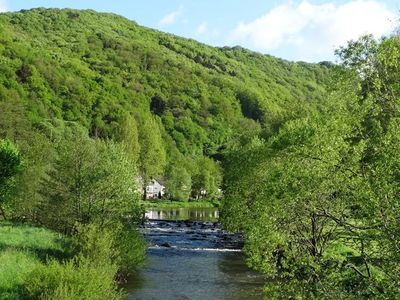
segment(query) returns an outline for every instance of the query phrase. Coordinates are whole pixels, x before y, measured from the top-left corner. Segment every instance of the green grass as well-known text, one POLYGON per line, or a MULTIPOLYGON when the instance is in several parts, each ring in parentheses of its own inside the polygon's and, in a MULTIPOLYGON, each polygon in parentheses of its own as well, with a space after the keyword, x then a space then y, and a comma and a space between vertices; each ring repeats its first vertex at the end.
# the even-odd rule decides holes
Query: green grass
POLYGON ((40 260, 29 252, 8 249, 0 252, 0 299, 19 299, 21 295, 21 289, 24 283, 26 276, 41 264, 40 260))
POLYGON ((46 229, 33 227, 25 225, 19 225, 6 222, 0 222, 0 299, 21 299, 21 289, 28 274, 43 263, 47 257, 59 257, 68 255, 68 247, 65 238, 61 235, 46 229))
POLYGON ((144 200, 140 202, 142 204, 144 208, 208 208, 219 207, 220 203, 219 201, 215 200, 211 201, 207 200, 201 201, 181 201, 159 200, 144 200))

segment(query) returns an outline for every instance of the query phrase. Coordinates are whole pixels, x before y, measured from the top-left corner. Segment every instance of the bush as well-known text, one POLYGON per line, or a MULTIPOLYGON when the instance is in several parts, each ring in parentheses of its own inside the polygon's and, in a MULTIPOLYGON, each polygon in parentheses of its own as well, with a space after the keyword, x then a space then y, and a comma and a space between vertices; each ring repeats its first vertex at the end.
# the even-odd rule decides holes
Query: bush
POLYGON ((122 299, 122 293, 117 288, 114 278, 117 269, 117 265, 111 263, 103 264, 94 263, 91 258, 81 256, 64 263, 53 260, 47 265, 42 265, 37 268, 30 274, 25 283, 25 287, 29 298, 38 299, 58 299, 62 300, 79 299, 91 299, 95 300, 122 299))
POLYGON ((118 252, 118 256, 116 259, 116 261, 119 266, 119 279, 125 278, 130 275, 139 267, 144 263, 145 259, 145 255, 146 245, 145 243, 137 231, 133 229, 125 229, 121 228, 116 236, 117 242, 118 252))
POLYGON ((115 223, 112 227, 102 228, 100 226, 93 224, 86 226, 79 225, 75 227, 77 231, 73 238, 73 246, 79 255, 86 258, 90 258, 99 265, 110 263, 117 265, 118 267, 117 273, 119 278, 126 277, 139 266, 143 264, 145 257, 145 253, 146 245, 139 235, 134 229, 124 226, 120 223, 115 223))
POLYGON ((116 278, 126 276, 144 261, 145 245, 136 232, 128 229, 117 223, 113 228, 104 228, 96 224, 75 226, 75 233, 72 239, 72 246, 76 254, 74 258, 65 262, 59 262, 53 259, 46 265, 40 265, 28 275, 25 283, 27 296, 36 299, 106 299, 122 299, 122 291, 118 289, 116 278))
POLYGON ((30 274, 26 281, 26 285, 27 293, 30 298, 43 299, 122 299, 121 291, 118 290, 115 279, 118 269, 115 258, 115 242, 112 230, 103 230, 94 224, 86 226, 76 226, 77 233, 72 239, 73 246, 78 253, 73 259, 63 263, 54 260, 50 261, 48 265, 44 265, 37 268, 30 274))

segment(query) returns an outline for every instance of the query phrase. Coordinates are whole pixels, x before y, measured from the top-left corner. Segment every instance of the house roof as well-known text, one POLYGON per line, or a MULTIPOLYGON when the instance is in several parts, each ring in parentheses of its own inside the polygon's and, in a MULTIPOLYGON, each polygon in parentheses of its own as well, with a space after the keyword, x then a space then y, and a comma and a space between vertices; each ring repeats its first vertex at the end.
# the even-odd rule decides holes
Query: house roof
POLYGON ((159 184, 161 186, 165 186, 164 183, 164 181, 162 180, 151 179, 149 183, 147 184, 148 186, 154 184, 152 185, 156 184, 159 184))

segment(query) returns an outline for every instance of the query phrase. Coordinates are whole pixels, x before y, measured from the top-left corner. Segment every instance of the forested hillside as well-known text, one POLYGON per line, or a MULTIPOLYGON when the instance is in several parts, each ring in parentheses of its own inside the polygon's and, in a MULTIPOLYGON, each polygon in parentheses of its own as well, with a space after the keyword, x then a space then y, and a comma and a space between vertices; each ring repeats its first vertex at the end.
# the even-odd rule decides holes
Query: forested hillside
POLYGON ((165 180, 168 196, 175 200, 186 200, 207 191, 207 197, 215 198, 223 188, 221 223, 226 230, 243 232, 246 238, 244 249, 248 264, 263 273, 266 279, 265 296, 272 299, 394 299, 400 298, 400 204, 399 200, 400 160, 400 39, 398 34, 377 41, 367 35, 336 51, 341 64, 290 62, 240 48, 216 48, 143 27, 116 15, 74 10, 35 9, 27 11, 0 14, 0 218, 0 230, 4 232, 0 260, 10 275, 0 276, 0 292, 10 299, 121 299, 123 295, 116 282, 126 280, 144 261, 145 244, 136 230, 144 215, 137 183, 152 178, 165 180), (24 232, 32 232, 36 240, 20 240, 24 232), (33 224, 47 229, 32 229, 33 224))
MULTIPOLYGON (((143 207, 140 202, 139 182, 146 183, 150 178, 164 179, 169 199, 184 201, 202 194, 211 199, 221 195, 220 188, 226 193, 224 225, 249 233, 247 253, 254 256, 254 236, 251 218, 264 224, 264 220, 246 213, 248 208, 241 203, 249 198, 232 193, 237 186, 235 168, 243 168, 248 180, 261 184, 265 181, 249 171, 259 169, 243 159, 245 154, 260 161, 261 165, 269 164, 268 155, 259 157, 249 150, 254 144, 281 148, 291 141, 283 135, 294 121, 326 111, 328 86, 334 66, 329 63, 314 64, 289 62, 239 48, 215 48, 143 27, 116 15, 87 11, 46 9, 0 14, 0 229, 4 233, 1 240, 0 263, 7 271, 0 279, 0 294, 7 299, 122 299, 123 293, 117 284, 126 281, 143 262, 146 244, 136 230, 143 219, 143 207), (234 216, 242 216, 248 227, 239 227, 234 216), (223 166, 227 170, 225 184, 223 188, 223 166)), ((247 192, 247 182, 240 182, 239 191, 247 192)), ((265 186, 251 201, 257 204, 265 186)), ((297 140, 304 135, 294 132, 297 140)), ((251 255, 252 262, 261 260, 251 255)))
MULTIPOLYGON (((135 162, 144 181, 152 177, 165 179, 171 198, 187 199, 190 194, 205 188, 211 197, 221 183, 221 168, 218 162, 224 149, 244 144, 254 136, 269 137, 287 120, 303 115, 305 111, 316 108, 324 97, 329 64, 294 63, 239 48, 214 48, 196 42, 142 27, 131 21, 115 15, 86 11, 47 9, 33 10, 0 14, 0 137, 14 140, 24 152, 23 143, 39 144, 38 139, 57 139, 61 132, 73 122, 84 128, 90 137, 124 143, 127 152, 135 162), (33 138, 32 131, 39 135, 33 138)), ((39 169, 44 170, 48 155, 46 154, 39 169)), ((40 165, 40 159, 35 158, 35 164, 40 165)))

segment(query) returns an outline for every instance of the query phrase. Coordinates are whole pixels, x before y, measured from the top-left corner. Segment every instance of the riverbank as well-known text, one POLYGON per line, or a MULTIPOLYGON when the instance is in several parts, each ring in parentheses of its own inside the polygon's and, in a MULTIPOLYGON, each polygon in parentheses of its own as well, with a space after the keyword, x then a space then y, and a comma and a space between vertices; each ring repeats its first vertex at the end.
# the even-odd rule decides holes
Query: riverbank
POLYGON ((37 268, 43 265, 48 258, 59 258, 68 256, 68 242, 66 238, 59 234, 44 228, 32 227, 27 225, 15 224, 8 222, 0 222, 0 295, 5 299, 18 299, 23 298, 24 292, 23 287, 31 272, 37 268))
POLYGON ((14 224, 10 222, 0 222, 0 299, 57 299, 62 300, 77 299, 116 300, 123 299, 125 292, 118 287, 116 278, 123 278, 134 273, 143 262, 146 245, 136 230, 128 230, 117 224, 111 228, 102 228, 95 224, 75 226, 76 233, 68 237, 48 229, 22 224, 14 224))
POLYGON ((167 200, 161 199, 163 200, 143 200, 140 202, 142 206, 146 209, 147 208, 156 208, 160 209, 165 208, 212 208, 219 207, 221 203, 220 201, 216 200, 193 201, 179 201, 167 200))

